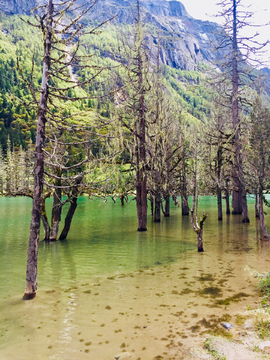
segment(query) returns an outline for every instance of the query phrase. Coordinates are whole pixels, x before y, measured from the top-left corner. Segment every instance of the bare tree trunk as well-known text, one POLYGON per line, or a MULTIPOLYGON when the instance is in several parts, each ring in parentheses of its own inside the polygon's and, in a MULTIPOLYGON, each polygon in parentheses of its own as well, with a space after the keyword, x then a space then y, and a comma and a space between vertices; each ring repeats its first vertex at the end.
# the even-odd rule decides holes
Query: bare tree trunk
MULTIPOLYGON (((144 90, 143 67, 143 60, 140 47, 138 50, 138 83, 140 91, 139 102, 139 130, 138 143, 139 147, 137 150, 137 174, 136 178, 137 182, 137 192, 136 199, 137 209, 138 227, 138 231, 147 231, 147 185, 146 162, 146 134, 145 101, 144 90)), ((140 22, 140 5, 138 0, 137 4, 138 16, 138 22, 140 22)))
POLYGON ((120 198, 122 207, 123 205, 124 207, 124 199, 125 201, 124 195, 121 195, 120 198))
POLYGON ((188 198, 187 193, 187 187, 186 172, 185 155, 185 151, 183 148, 182 157, 183 155, 182 168, 182 187, 181 200, 182 212, 182 216, 188 216, 189 214, 188 198))
POLYGON ((178 201, 177 196, 178 195, 174 194, 173 193, 172 198, 174 202, 174 205, 180 207, 180 205, 178 201))
POLYGON ((155 201, 154 214, 154 222, 160 222, 161 220, 161 196, 159 192, 155 197, 155 201))
POLYGON ((259 210, 260 226, 261 236, 263 240, 270 240, 270 236, 266 230, 264 219, 263 202, 263 193, 262 188, 260 185, 259 194, 259 210))
POLYGON ((188 200, 188 196, 187 198, 186 194, 182 194, 181 198, 182 212, 182 216, 188 216, 189 214, 188 200))
POLYGON ((233 215, 242 214, 242 208, 241 197, 241 193, 240 182, 238 178, 235 178, 236 176, 237 175, 233 176, 233 183, 232 202, 232 209, 233 207, 232 213, 233 215))
POLYGON ((218 212, 218 220, 222 221, 223 217, 222 210, 222 192, 220 187, 218 185, 217 187, 217 196, 218 212))
MULTIPOLYGON (((65 224, 63 229, 60 235, 59 240, 64 240, 67 238, 70 228, 71 224, 75 211, 77 207, 77 202, 79 193, 79 189, 78 186, 75 186, 72 190, 70 201, 70 205, 69 210, 66 216, 65 220, 65 224)), ((79 185, 82 181, 83 177, 81 176, 76 179, 76 185, 79 185)))
POLYGON ((147 231, 147 199, 146 180, 146 176, 142 170, 138 170, 140 171, 137 171, 137 188, 136 199, 137 211, 138 227, 138 231, 147 231))
POLYGON ((238 4, 236 0, 233 0, 233 50, 232 67, 233 65, 232 74, 232 83, 233 87, 232 92, 232 107, 233 125, 235 130, 234 143, 234 149, 235 155, 233 167, 233 194, 232 205, 233 209, 232 214, 243 214, 243 223, 249 223, 247 203, 246 198, 246 194, 243 181, 241 151, 241 145, 239 142, 240 125, 239 116, 239 95, 238 97, 239 85, 238 54, 239 51, 237 41, 237 6, 238 4))
POLYGON ((246 193, 245 189, 242 188, 242 217, 243 215, 242 222, 245 223, 250 223, 249 217, 248 214, 248 209, 247 202, 246 193))
POLYGON ((222 221, 223 217, 222 210, 222 191, 220 186, 221 182, 221 178, 222 160, 222 148, 219 146, 217 153, 217 196, 218 214, 218 220, 221 221, 222 221))
POLYGON ((229 215, 230 215, 230 204, 229 197, 230 193, 229 195, 228 184, 228 180, 226 180, 226 187, 225 191, 226 207, 226 214, 229 215))
POLYGON ((203 245, 203 226, 207 216, 208 215, 204 214, 203 215, 202 219, 201 219, 198 224, 197 217, 196 213, 195 215, 195 222, 194 219, 194 212, 195 208, 193 205, 193 209, 191 211, 191 224, 193 231, 195 231, 197 235, 197 242, 198 252, 204 252, 203 245), (196 225, 195 223, 196 220, 196 225))
POLYGON ((255 217, 257 218, 261 217, 260 216, 258 205, 258 193, 256 189, 255 198, 255 217))
POLYGON ((78 197, 76 197, 72 200, 71 200, 69 209, 65 219, 65 224, 63 229, 60 235, 59 240, 64 240, 67 238, 70 228, 71 224, 75 211, 77 207, 77 201, 78 197))
POLYGON ((41 94, 38 113, 35 154, 34 175, 34 182, 33 203, 32 216, 30 228, 29 244, 27 258, 26 283, 25 293, 23 297, 24 300, 29 300, 35 298, 37 287, 37 271, 38 249, 40 230, 40 223, 42 207, 43 180, 44 168, 44 156, 43 151, 45 139, 45 131, 46 115, 48 95, 48 90, 49 74, 51 62, 51 50, 52 32, 53 4, 53 0, 48 0, 48 16, 45 23, 46 31, 46 37, 44 40, 44 47, 43 70, 41 89, 41 94))
POLYGON ((198 205, 197 184, 197 159, 195 159, 195 164, 194 181, 193 179, 194 185, 193 202, 193 206, 191 212, 191 219, 190 217, 191 225, 193 230, 197 235, 197 242, 198 252, 204 252, 203 245, 203 226, 207 216, 204 212, 202 217, 198 223, 198 217, 197 213, 198 209, 198 205), (194 219, 195 216, 195 221, 194 219))
POLYGON ((42 206, 41 217, 43 225, 44 231, 44 241, 49 241, 50 231, 51 230, 50 227, 46 211, 46 199, 50 197, 51 193, 52 192, 49 192, 45 194, 42 201, 42 206))
POLYGON ((166 196, 165 201, 165 211, 164 215, 165 217, 169 217, 170 215, 170 196, 166 196))
POLYGON ((154 200, 151 194, 150 196, 151 210, 151 216, 155 215, 154 214, 154 200))
POLYGON ((239 157, 240 153, 239 142, 239 119, 238 88, 239 84, 238 63, 237 31, 236 2, 237 0, 233 0, 233 53, 232 66, 233 64, 232 81, 233 86, 232 93, 232 109, 233 125, 235 130, 234 143, 234 152, 233 175, 233 182, 232 205, 233 210, 232 213, 233 215, 242 214, 242 210, 241 191, 242 189, 239 178, 239 157))
POLYGON ((197 234, 197 242, 198 252, 204 252, 203 245, 203 229, 201 229, 197 234))
MULTIPOLYGON (((61 220, 62 204, 62 191, 60 187, 61 185, 61 179, 57 179, 55 185, 56 187, 53 194, 53 204, 51 220, 51 230, 49 240, 52 241, 56 241, 57 239, 59 228, 59 224, 61 220)), ((61 178, 61 172, 58 168, 57 172, 57 176, 61 178)))

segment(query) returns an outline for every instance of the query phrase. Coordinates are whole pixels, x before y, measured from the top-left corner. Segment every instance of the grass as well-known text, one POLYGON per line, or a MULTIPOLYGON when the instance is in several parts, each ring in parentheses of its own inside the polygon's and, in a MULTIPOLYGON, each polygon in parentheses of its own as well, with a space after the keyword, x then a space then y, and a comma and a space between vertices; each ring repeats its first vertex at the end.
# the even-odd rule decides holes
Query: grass
POLYGON ((268 275, 266 276, 261 279, 260 280, 258 286, 259 288, 265 296, 270 297, 270 275, 266 274, 268 275))
POLYGON ((207 338, 205 342, 204 343, 205 348, 207 349, 209 353, 213 356, 215 360, 226 360, 226 356, 224 355, 220 355, 215 349, 213 345, 212 340, 211 338, 207 338))
POLYGON ((270 320, 265 320, 261 318, 262 319, 257 319, 256 324, 255 322, 256 329, 260 338, 263 339, 268 338, 269 340, 270 336, 270 320))

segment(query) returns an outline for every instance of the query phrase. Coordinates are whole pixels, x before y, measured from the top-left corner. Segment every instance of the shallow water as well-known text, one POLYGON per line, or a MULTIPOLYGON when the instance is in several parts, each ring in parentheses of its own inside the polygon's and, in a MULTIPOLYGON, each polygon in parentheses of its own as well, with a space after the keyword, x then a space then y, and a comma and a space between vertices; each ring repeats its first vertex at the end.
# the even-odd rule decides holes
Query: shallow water
POLYGON ((120 203, 91 201, 81 197, 79 203, 68 240, 51 244, 39 243, 38 290, 36 299, 25 303, 21 300, 25 284, 25 271, 31 208, 31 200, 22 198, 14 199, 0 197, 0 360, 20 359, 112 359, 119 354, 129 353, 133 359, 181 359, 183 346, 201 341, 205 332, 218 330, 217 324, 228 319, 233 323, 237 314, 254 305, 259 295, 255 281, 244 269, 246 265, 261 271, 269 271, 269 247, 267 242, 261 243, 258 233, 258 224, 254 217, 252 199, 249 200, 251 224, 242 224, 239 216, 224 217, 224 222, 217 222, 216 198, 205 197, 201 199, 201 209, 205 209, 208 214, 204 230, 204 254, 198 254, 196 250, 196 237, 190 226, 189 218, 181 218, 180 209, 172 204, 171 217, 162 219, 160 224, 152 223, 149 215, 147 233, 136 233, 136 214, 134 201, 122 207, 120 203))

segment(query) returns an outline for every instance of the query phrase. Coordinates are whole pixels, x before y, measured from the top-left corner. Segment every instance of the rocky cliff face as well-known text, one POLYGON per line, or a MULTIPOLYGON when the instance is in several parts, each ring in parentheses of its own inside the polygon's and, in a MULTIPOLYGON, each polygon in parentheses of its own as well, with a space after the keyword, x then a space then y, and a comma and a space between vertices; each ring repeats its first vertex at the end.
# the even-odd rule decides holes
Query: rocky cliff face
POLYGON ((38 5, 36 0, 0 0, 0 9, 5 12, 9 14, 25 14, 23 13, 29 14, 31 9, 38 5))
MULTIPOLYGON (((170 66, 187 70, 195 70, 200 62, 209 63, 222 56, 222 53, 212 51, 210 43, 215 41, 215 33, 219 29, 217 24, 193 19, 187 12, 184 6, 180 1, 152 0, 141 0, 143 18, 145 23, 151 23, 157 29, 156 33, 159 33, 161 49, 160 52, 160 60, 164 63, 170 66)), ((88 15, 90 18, 101 21, 118 14, 114 21, 116 23, 132 23, 134 20, 135 7, 134 6, 134 0, 99 0, 92 13, 88 15)), ((44 0, 0 0, 0 9, 5 12, 11 14, 15 14, 30 13, 31 9, 41 3, 47 2, 44 0)), ((155 44, 157 41, 157 36, 151 33, 151 39, 155 44)), ((79 3, 85 0, 78 0, 79 3)))

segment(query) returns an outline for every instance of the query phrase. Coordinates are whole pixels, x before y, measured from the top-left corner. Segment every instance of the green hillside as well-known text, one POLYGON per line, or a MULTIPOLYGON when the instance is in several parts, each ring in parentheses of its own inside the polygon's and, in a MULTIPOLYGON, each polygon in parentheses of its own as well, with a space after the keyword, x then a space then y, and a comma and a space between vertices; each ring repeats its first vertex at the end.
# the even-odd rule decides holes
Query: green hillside
MULTIPOLYGON (((39 85, 41 81, 42 69, 42 39, 38 31, 24 22, 18 15, 6 16, 0 13, 0 132, 0 143, 5 153, 7 148, 7 139, 10 138, 11 146, 27 148, 27 144, 35 142, 35 129, 36 115, 35 110, 25 106, 25 102, 31 101, 31 94, 26 84, 22 81, 18 67, 17 58, 24 77, 27 81, 31 83, 31 70, 34 62, 33 86, 39 85)), ((199 68, 202 72, 196 71, 186 71, 172 68, 166 65, 161 66, 162 73, 164 78, 164 84, 174 100, 180 103, 189 118, 193 118, 205 121, 209 112, 208 107, 208 98, 201 82, 206 65, 202 64, 199 68)), ((93 54, 92 63, 107 68, 99 77, 96 82, 83 89, 94 96, 103 93, 110 92, 110 79, 118 64, 114 58, 119 42, 119 35, 129 29, 122 25, 109 25, 104 27, 102 33, 98 35, 85 35, 83 48, 86 54, 93 54)), ((102 116, 110 117, 111 97, 102 100, 90 99, 83 105, 98 109, 102 116)), ((94 70, 84 69, 73 69, 79 79, 83 81, 92 74, 94 70)))

